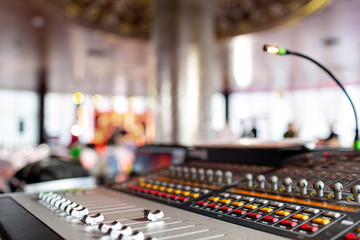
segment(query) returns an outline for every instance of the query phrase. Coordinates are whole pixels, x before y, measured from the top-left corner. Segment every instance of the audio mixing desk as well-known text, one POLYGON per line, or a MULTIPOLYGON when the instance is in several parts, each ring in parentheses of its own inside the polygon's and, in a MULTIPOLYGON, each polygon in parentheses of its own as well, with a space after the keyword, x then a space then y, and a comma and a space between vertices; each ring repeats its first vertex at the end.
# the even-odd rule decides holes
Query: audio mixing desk
POLYGON ((280 166, 258 165, 238 162, 191 160, 132 178, 126 182, 88 189, 74 189, 52 192, 42 192, 35 194, 11 194, 0 197, 0 236, 4 239, 146 239, 310 239, 360 239, 360 157, 356 152, 346 151, 336 151, 330 152, 319 151, 299 154, 280 166))

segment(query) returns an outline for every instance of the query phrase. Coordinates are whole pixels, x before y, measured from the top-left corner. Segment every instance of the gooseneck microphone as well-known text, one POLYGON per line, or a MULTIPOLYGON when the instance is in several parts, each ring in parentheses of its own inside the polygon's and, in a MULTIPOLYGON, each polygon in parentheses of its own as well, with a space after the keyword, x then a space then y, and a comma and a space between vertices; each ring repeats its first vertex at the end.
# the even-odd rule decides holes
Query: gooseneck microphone
POLYGON ((354 149, 359 150, 360 150, 360 144, 359 133, 358 120, 356 110, 352 101, 350 97, 344 87, 338 79, 325 67, 321 64, 315 60, 307 56, 297 52, 291 51, 288 50, 282 47, 279 47, 271 45, 264 45, 263 50, 266 52, 279 55, 293 55, 297 56, 302 57, 309 60, 314 63, 330 75, 330 76, 337 84, 343 91, 347 97, 350 103, 354 113, 355 121, 355 132, 354 149))

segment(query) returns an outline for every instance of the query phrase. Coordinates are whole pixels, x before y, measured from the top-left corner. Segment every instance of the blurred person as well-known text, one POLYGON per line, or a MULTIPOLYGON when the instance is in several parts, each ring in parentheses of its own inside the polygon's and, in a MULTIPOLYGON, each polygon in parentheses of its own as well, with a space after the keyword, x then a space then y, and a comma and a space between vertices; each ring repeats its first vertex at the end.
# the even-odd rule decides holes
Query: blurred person
POLYGON ((15 172, 14 168, 13 167, 10 163, 6 161, 0 160, 0 193, 10 192, 9 182, 12 177, 14 176, 15 172))
POLYGON ((285 138, 295 138, 297 135, 295 130, 294 127, 293 123, 288 123, 288 127, 286 131, 283 136, 285 138))

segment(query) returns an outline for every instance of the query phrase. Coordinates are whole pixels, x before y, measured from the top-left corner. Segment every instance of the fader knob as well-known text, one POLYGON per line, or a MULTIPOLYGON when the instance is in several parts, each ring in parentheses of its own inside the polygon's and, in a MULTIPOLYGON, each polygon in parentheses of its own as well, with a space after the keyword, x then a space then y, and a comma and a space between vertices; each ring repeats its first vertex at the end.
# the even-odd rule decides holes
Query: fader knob
POLYGON ((293 192, 292 191, 292 186, 293 182, 291 178, 290 177, 286 177, 283 182, 285 186, 285 191, 289 193, 293 192))
POLYGON ((217 184, 221 184, 223 181, 223 172, 220 170, 216 170, 215 173, 216 182, 217 184))
POLYGON ((307 189, 308 183, 306 179, 301 179, 300 181, 299 179, 298 186, 300 190, 300 194, 305 195, 307 194, 307 189))
POLYGON ((272 177, 271 175, 270 181, 272 190, 275 191, 279 190, 278 189, 278 182, 279 180, 277 176, 273 175, 272 177))
POLYGON ((265 180, 266 180, 264 175, 260 174, 262 175, 258 175, 256 178, 256 179, 259 184, 259 188, 264 189, 265 187, 265 180))
POLYGON ((313 186, 316 192, 316 196, 321 197, 323 197, 323 191, 325 186, 323 182, 322 181, 318 181, 314 183, 313 186))
POLYGON ((339 182, 334 183, 331 187, 332 191, 333 189, 335 199, 337 200, 341 200, 342 199, 342 195, 343 185, 339 182))
POLYGON ((356 203, 360 203, 360 186, 359 184, 357 185, 352 186, 350 190, 352 194, 353 194, 354 200, 356 203))
POLYGON ((213 183, 214 179, 214 171, 212 169, 208 169, 206 170, 207 182, 209 183, 213 183))
POLYGON ((253 185, 253 175, 250 173, 249 173, 245 175, 245 179, 247 183, 247 185, 250 189, 253 185))
POLYGON ((233 175, 231 171, 227 171, 226 170, 225 175, 226 184, 231 184, 233 181, 233 175))

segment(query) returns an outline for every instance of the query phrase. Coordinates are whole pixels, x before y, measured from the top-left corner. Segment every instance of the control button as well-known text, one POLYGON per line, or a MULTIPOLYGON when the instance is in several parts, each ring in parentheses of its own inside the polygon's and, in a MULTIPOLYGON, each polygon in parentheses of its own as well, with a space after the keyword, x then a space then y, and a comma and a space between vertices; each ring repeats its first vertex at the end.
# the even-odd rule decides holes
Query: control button
POLYGON ((68 200, 64 202, 62 202, 59 206, 60 210, 65 211, 65 209, 68 205, 72 203, 72 201, 68 200))
POLYGON ((67 199, 65 198, 61 198, 61 199, 55 202, 54 206, 58 208, 59 208, 61 204, 67 201, 67 199))
POLYGON ((208 189, 203 189, 199 191, 203 194, 206 194, 210 192, 210 190, 208 189))
POLYGON ((223 181, 223 172, 220 170, 216 170, 215 173, 215 180, 217 184, 221 184, 223 181))
POLYGON ((354 200, 356 203, 360 203, 360 185, 358 184, 356 185, 351 187, 350 190, 353 195, 354 200))
POLYGON ((249 204, 244 207, 246 208, 254 210, 255 209, 259 207, 257 205, 249 204))
POLYGON ((200 188, 196 187, 192 188, 192 191, 195 192, 199 192, 200 190, 200 188))
POLYGON ((300 214, 296 214, 292 216, 293 218, 301 220, 306 220, 310 217, 308 215, 300 214))
POLYGON ((264 207, 263 207, 259 209, 260 211, 269 213, 270 212, 274 211, 273 210, 272 208, 264 207))
POLYGON ((231 171, 227 171, 226 170, 225 175, 226 184, 232 184, 233 180, 233 175, 231 171))
POLYGON ((165 191, 166 188, 164 186, 160 186, 159 189, 159 191, 165 191))
POLYGON ((264 189, 265 187, 265 180, 266 180, 264 175, 261 174, 256 177, 256 181, 259 183, 259 187, 260 189, 264 189))
POLYGON ((238 209, 236 209, 232 212, 240 215, 242 215, 246 213, 246 211, 238 209))
POLYGON ((164 192, 160 195, 163 197, 167 197, 169 195, 165 192, 164 192))
POLYGON ((277 207, 281 207, 285 204, 278 202, 274 202, 270 204, 272 206, 277 207))
POLYGON ((208 169, 206 170, 207 182, 209 183, 213 183, 214 179, 214 171, 212 169, 208 169))
POLYGON ((142 233, 144 232, 139 231, 135 231, 130 235, 120 234, 118 238, 116 239, 123 240, 144 240, 145 238, 144 234, 142 233))
POLYGON ((180 199, 179 200, 183 202, 187 202, 189 199, 189 198, 182 196, 178 198, 180 199))
POLYGON ((170 193, 173 192, 173 188, 168 188, 167 187, 166 192, 170 193))
POLYGON ((233 208, 225 206, 224 206, 220 208, 223 212, 224 211, 229 212, 233 210, 233 208))
POLYGON ((296 210, 296 211, 301 209, 301 207, 297 205, 289 205, 287 206, 286 207, 286 208, 292 210, 296 210))
POLYGON ((247 187, 251 188, 253 185, 253 175, 250 173, 249 173, 245 175, 245 179, 247 183, 247 187))
POLYGON ((299 179, 298 186, 300 190, 300 194, 305 195, 307 194, 307 189, 308 183, 306 179, 301 179, 300 181, 299 179))
POLYGON ((250 202, 254 200, 254 198, 252 197, 242 197, 243 200, 248 201, 250 202))
POLYGON ((329 219, 320 218, 316 218, 312 220, 312 222, 324 225, 326 225, 331 222, 330 221, 329 219))
POLYGON ((339 182, 335 182, 337 183, 332 184, 331 189, 333 190, 335 199, 337 200, 341 200, 342 198, 343 185, 339 182))
POLYGON ((147 189, 143 187, 141 188, 140 189, 141 192, 145 192, 146 190, 147 189))
POLYGON ((159 194, 160 196, 160 192, 156 190, 156 191, 153 192, 153 194, 158 196, 159 194))
POLYGON ((323 215, 327 217, 336 218, 338 218, 342 215, 340 213, 334 212, 325 212, 323 215))
POLYGON ((172 194, 168 196, 170 199, 176 200, 180 197, 174 194, 172 194))
POLYGON ((208 205, 208 207, 216 209, 220 207, 220 205, 212 203, 208 205))
POLYGON ((201 195, 198 193, 192 193, 191 192, 190 197, 195 198, 199 197, 201 195))
POLYGON ((132 230, 131 227, 127 226, 124 226, 120 229, 110 229, 108 233, 109 235, 110 233, 110 238, 113 239, 119 239, 120 235, 123 236, 127 236, 132 234, 132 230))
POLYGON ((176 194, 179 194, 183 191, 179 189, 175 189, 173 192, 176 194))
POLYGON ((292 186, 293 182, 291 178, 290 177, 286 177, 283 182, 285 186, 285 191, 289 193, 292 192, 292 186))
POLYGON ((262 215, 258 213, 250 213, 246 216, 253 218, 257 218, 256 219, 261 217, 262 215))
POLYGON ((293 221, 292 221, 285 219, 286 220, 282 220, 281 223, 282 225, 286 226, 293 227, 297 226, 297 222, 293 221))
POLYGON ((141 187, 145 187, 146 183, 144 182, 140 182, 139 185, 141 187))
POLYGON ((163 211, 162 211, 158 209, 159 210, 156 210, 152 212, 149 210, 145 210, 144 213, 144 217, 149 220, 151 221, 155 221, 164 217, 164 215, 163 211))
POLYGON ((283 216, 287 216, 291 213, 290 212, 282 210, 279 210, 275 212, 275 214, 283 216))
POLYGON ((323 197, 324 193, 323 195, 323 191, 325 186, 323 182, 322 181, 318 181, 314 183, 313 186, 316 192, 316 196, 319 197, 323 197))
POLYGON ((154 190, 158 190, 159 186, 157 185, 153 185, 152 188, 154 190))
POLYGON ((108 233, 110 229, 120 229, 122 228, 122 224, 121 223, 117 221, 113 221, 113 222, 109 224, 101 223, 99 224, 98 228, 101 232, 105 234, 108 233))
POLYGON ((241 195, 240 195, 232 194, 234 195, 230 195, 229 198, 239 200, 237 199, 241 199, 241 195))
POLYGON ((360 228, 359 226, 356 230, 357 233, 360 233, 360 228))
POLYGON ((210 203, 202 201, 198 201, 197 204, 198 205, 205 207, 206 206, 210 203))
POLYGON ((147 188, 151 188, 152 186, 152 184, 149 184, 149 183, 144 186, 147 188))
POLYGON ((210 201, 216 202, 219 201, 220 198, 218 197, 211 197, 207 199, 210 201))
POLYGON ((151 189, 147 189, 146 193, 147 192, 149 194, 150 194, 154 191, 151 189))
POLYGON ((81 218, 85 215, 89 213, 89 210, 87 208, 83 207, 79 209, 72 208, 69 213, 72 216, 76 218, 81 218))
POLYGON ((221 199, 220 202, 224 204, 227 204, 231 202, 231 200, 227 199, 221 199))
POLYGON ((266 204, 270 201, 262 199, 259 199, 255 201, 257 203, 262 204, 266 204))
POLYGON ((189 191, 183 191, 180 193, 184 196, 186 196, 190 195, 190 192, 189 191))
POLYGON ((270 181, 271 185, 271 189, 274 191, 277 191, 278 189, 278 181, 279 181, 278 177, 274 175, 275 176, 271 176, 270 181))
POLYGON ((318 228, 317 226, 312 226, 307 224, 303 224, 300 228, 300 229, 310 232, 315 232, 319 229, 318 228))
POLYGON ((268 216, 264 217, 264 219, 265 221, 274 223, 278 221, 279 219, 275 217, 269 216, 268 216))
POLYGON ((239 207, 244 205, 244 203, 242 202, 233 202, 231 205, 239 207))
POLYGON ((319 209, 310 208, 307 208, 303 210, 308 213, 315 214, 319 213, 319 209))
POLYGON ((104 220, 104 216, 102 214, 98 213, 92 216, 86 215, 85 214, 82 220, 82 222, 84 222, 86 224, 90 225, 94 225, 100 223, 104 220))
POLYGON ((360 237, 357 236, 353 233, 348 233, 345 237, 345 239, 350 240, 360 240, 360 237))
POLYGON ((224 198, 228 198, 230 195, 230 193, 222 192, 224 193, 221 193, 218 195, 224 198))
POLYGON ((342 219, 341 224, 349 226, 354 224, 354 222, 350 220, 343 220, 342 219))

